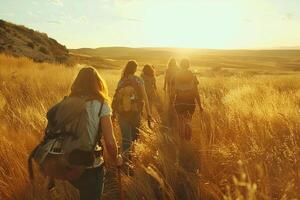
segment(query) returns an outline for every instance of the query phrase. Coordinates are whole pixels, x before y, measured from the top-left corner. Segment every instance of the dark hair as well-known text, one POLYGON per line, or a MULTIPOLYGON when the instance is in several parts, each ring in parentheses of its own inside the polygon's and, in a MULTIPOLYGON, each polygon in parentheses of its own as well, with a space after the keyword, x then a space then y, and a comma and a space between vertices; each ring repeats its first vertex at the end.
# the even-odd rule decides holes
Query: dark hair
POLYGON ((93 99, 97 99, 103 101, 105 100, 109 100, 107 87, 105 82, 98 73, 96 69, 92 67, 83 67, 79 72, 71 87, 71 92, 70 96, 84 96, 93 99))
POLYGON ((126 63, 128 64, 126 64, 122 74, 122 75, 121 79, 122 78, 126 77, 130 75, 134 75, 135 71, 136 73, 137 67, 138 66, 136 62, 137 61, 131 60, 126 63))
POLYGON ((146 64, 143 69, 143 74, 150 76, 155 76, 155 71, 154 67, 149 65, 150 64, 146 64))
POLYGON ((186 58, 185 58, 183 59, 182 59, 180 63, 180 67, 183 69, 188 69, 190 66, 190 60, 186 58))

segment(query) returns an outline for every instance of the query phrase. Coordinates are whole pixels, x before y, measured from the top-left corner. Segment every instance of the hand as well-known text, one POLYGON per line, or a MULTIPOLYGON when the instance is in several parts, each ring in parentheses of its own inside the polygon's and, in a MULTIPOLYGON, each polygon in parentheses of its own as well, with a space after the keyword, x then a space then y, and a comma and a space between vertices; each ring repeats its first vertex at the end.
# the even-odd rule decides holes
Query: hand
POLYGON ((116 166, 119 167, 123 165, 123 159, 121 155, 119 154, 116 159, 116 166))
POLYGON ((152 123, 150 123, 154 121, 152 117, 150 116, 152 115, 148 115, 147 118, 148 127, 151 129, 153 128, 152 125, 152 123))

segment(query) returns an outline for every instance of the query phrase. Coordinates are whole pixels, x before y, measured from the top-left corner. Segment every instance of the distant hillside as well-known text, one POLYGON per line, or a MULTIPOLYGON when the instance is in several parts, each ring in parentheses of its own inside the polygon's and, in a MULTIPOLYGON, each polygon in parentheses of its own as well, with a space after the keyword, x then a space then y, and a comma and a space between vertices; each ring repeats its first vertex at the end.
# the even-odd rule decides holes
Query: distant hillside
POLYGON ((150 60, 153 62, 159 61, 164 58, 166 61, 170 58, 169 57, 174 55, 173 49, 153 48, 140 48, 118 47, 102 47, 100 48, 94 48, 96 49, 88 48, 74 49, 70 49, 70 52, 81 54, 83 54, 93 56, 98 56, 104 58, 116 60, 124 60, 133 59, 139 61, 146 61, 150 60))
POLYGON ((100 57, 104 59, 108 59, 125 63, 128 60, 133 59, 137 61, 141 64, 147 63, 162 66, 166 66, 168 60, 171 56, 177 58, 178 62, 180 58, 186 57, 190 58, 192 65, 196 67, 201 67, 214 69, 218 68, 252 70, 270 70, 274 71, 279 70, 283 70, 300 71, 300 50, 289 49, 289 50, 282 49, 270 50, 226 50, 204 49, 182 48, 139 48, 117 47, 103 47, 92 49, 93 48, 70 49, 69 51, 73 53, 92 56, 95 57, 100 57))
POLYGON ((25 27, 26 26, 17 25, 7 22, 3 20, 0 20, 0 53, 5 53, 10 54, 16 56, 25 56, 30 58, 37 62, 57 62, 62 63, 68 61, 69 54, 67 48, 59 43, 55 40, 47 36, 47 34, 36 31, 25 27))

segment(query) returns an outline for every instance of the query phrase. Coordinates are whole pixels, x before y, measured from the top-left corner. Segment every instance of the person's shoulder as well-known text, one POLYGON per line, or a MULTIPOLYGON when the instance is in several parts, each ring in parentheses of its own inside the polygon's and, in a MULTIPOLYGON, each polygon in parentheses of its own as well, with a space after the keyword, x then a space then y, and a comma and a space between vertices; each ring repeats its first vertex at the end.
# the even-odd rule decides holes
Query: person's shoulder
POLYGON ((100 112, 100 117, 109 116, 113 115, 112 114, 112 110, 108 102, 106 101, 100 101, 101 106, 100 109, 101 109, 100 112))
POLYGON ((132 78, 139 80, 143 79, 141 78, 142 74, 141 76, 133 75, 132 78))
POLYGON ((132 76, 134 80, 135 79, 139 84, 144 84, 144 82, 143 78, 135 75, 132 76))
POLYGON ((109 108, 109 103, 107 101, 103 100, 95 99, 94 99, 87 101, 88 106, 89 105, 96 106, 102 106, 103 103, 103 106, 108 106, 109 108))
POLYGON ((101 117, 110 116, 112 115, 112 110, 108 102, 107 101, 97 100, 99 99, 94 99, 92 100, 87 102, 87 109, 88 113, 91 113, 93 117, 99 116, 101 119, 101 117))
POLYGON ((86 102, 86 106, 91 107, 95 107, 93 108, 101 107, 99 106, 103 103, 99 100, 97 99, 90 99, 92 100, 87 100, 86 102))
POLYGON ((101 106, 103 103, 103 106, 109 106, 109 103, 105 100, 97 100, 97 101, 101 106))

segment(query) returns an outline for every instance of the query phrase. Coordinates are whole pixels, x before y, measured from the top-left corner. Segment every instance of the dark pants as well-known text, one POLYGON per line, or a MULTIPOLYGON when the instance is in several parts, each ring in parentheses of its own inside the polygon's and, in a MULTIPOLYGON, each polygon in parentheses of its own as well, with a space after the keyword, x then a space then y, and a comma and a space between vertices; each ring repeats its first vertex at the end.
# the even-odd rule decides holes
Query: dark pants
POLYGON ((137 113, 133 113, 130 115, 126 115, 124 116, 120 115, 119 118, 119 123, 121 131, 122 137, 122 151, 124 152, 128 152, 130 149, 133 141, 134 141, 137 139, 141 122, 141 117, 140 113, 136 112, 137 113))
POLYGON ((81 177, 80 178, 76 180, 71 182, 71 184, 79 190, 80 196, 80 200, 101 200, 101 195, 103 190, 103 186, 104 172, 103 166, 102 166, 94 168, 84 170, 86 171, 81 175, 81 177))

